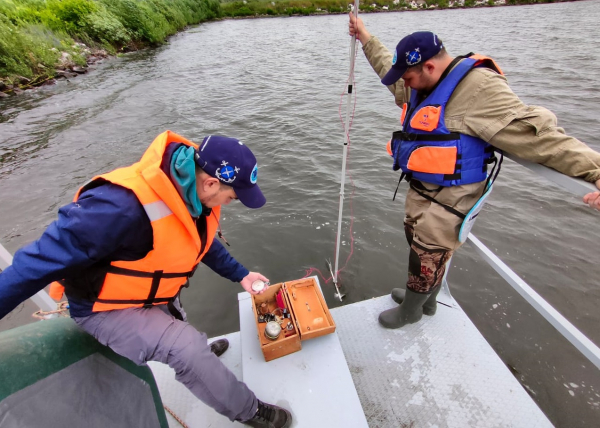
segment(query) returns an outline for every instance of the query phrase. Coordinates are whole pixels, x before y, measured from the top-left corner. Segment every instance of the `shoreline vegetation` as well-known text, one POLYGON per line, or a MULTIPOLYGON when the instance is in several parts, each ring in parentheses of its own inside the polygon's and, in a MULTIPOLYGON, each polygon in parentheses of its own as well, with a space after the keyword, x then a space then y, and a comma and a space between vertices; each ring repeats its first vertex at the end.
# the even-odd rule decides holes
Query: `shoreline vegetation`
MULTIPOLYGON (((256 18, 282 16, 302 16, 349 13, 351 0, 125 0, 0 0, 0 98, 21 93, 26 89, 55 83, 57 79, 68 79, 87 72, 88 67, 107 57, 160 45, 166 42, 168 37, 190 26, 204 22, 223 19, 256 18)), ((359 6, 361 13, 504 6, 559 2, 576 0, 369 0, 359 6)))

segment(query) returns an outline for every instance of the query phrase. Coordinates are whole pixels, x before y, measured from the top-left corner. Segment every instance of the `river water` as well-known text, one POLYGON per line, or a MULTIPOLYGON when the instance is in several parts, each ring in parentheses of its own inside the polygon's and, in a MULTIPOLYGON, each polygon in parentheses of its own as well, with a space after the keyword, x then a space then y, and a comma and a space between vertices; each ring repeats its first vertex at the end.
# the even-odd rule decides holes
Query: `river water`
MULTIPOLYGON (((346 15, 213 22, 197 26, 175 36, 164 46, 108 60, 87 75, 0 102, 0 242, 12 252, 38 237, 55 218, 58 207, 70 201, 77 188, 91 176, 135 162, 156 135, 168 128, 196 141, 211 133, 235 136, 249 144, 259 159, 259 182, 269 202, 262 210, 248 210, 237 202, 224 209, 222 225, 232 254, 249 268, 266 274, 273 283, 302 277, 310 266, 325 270, 324 260, 334 256, 343 136, 339 107, 348 74, 349 41, 346 15)), ((438 33, 453 56, 473 51, 493 56, 502 67, 514 91, 528 104, 542 105, 552 110, 568 133, 600 150, 600 85, 599 0, 557 4, 364 15, 366 26, 390 48, 407 32, 428 29, 438 33)), ((473 232, 547 300, 596 343, 600 345, 600 301, 597 226, 600 214, 584 207, 580 199, 552 185, 510 161, 506 161, 495 191, 473 232)), ((449 277, 452 293, 489 342, 557 427, 599 426, 600 414, 600 373, 533 310, 466 244, 453 258, 449 277)), ((398 178, 385 151, 385 143, 396 128, 400 111, 359 50, 356 63, 357 99, 351 133, 349 169, 355 187, 348 186, 340 261, 342 266, 350 253, 349 224, 353 225, 353 254, 341 276, 346 294, 344 304, 383 295, 406 280, 408 250, 402 227, 404 185, 396 202, 390 201, 398 178)), ((239 330, 236 294, 242 289, 202 267, 182 297, 191 323, 212 336, 239 330)), ((0 324, 0 330, 21 322, 16 314, 30 309, 21 307, 0 324)), ((322 284, 329 306, 338 307, 332 284, 322 284)))

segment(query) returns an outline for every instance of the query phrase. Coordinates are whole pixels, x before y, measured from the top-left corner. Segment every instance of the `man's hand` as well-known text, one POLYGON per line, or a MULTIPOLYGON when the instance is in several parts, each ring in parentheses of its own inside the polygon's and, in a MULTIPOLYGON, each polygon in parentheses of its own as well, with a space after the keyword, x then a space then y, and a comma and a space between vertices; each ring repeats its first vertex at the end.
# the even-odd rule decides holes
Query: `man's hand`
POLYGON ((352 12, 350 12, 349 17, 349 35, 352 36, 356 35, 357 39, 364 45, 371 37, 370 33, 367 31, 361 18, 356 18, 352 12))
POLYGON ((583 199, 583 202, 587 204, 591 207, 595 209, 600 211, 600 192, 593 192, 585 195, 583 199))
POLYGON ((261 274, 257 272, 251 272, 245 277, 244 277, 240 283, 245 290, 251 294, 261 294, 267 290, 268 286, 265 286, 261 291, 257 292, 252 289, 252 283, 257 280, 262 280, 266 284, 270 282, 266 277, 261 274))

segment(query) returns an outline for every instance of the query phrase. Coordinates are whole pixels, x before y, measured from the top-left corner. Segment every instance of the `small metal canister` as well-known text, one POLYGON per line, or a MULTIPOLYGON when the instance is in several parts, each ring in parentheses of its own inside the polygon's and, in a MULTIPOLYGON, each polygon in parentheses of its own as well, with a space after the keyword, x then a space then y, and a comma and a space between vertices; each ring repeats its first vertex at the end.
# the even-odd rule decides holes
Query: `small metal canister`
POLYGON ((266 285, 264 281, 260 280, 256 280, 252 283, 251 287, 253 291, 258 292, 262 291, 264 289, 266 285))
POLYGON ((281 332, 281 327, 278 323, 274 321, 271 321, 266 324, 265 332, 264 333, 267 338, 271 340, 276 340, 279 336, 281 332))

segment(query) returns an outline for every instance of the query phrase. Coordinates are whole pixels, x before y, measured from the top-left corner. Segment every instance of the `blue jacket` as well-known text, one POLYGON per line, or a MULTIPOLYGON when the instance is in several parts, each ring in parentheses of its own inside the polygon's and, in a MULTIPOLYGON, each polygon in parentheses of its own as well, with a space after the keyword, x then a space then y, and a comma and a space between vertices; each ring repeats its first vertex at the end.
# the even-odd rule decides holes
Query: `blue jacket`
MULTIPOLYGON (((98 262, 119 260, 130 261, 144 258, 153 247, 153 234, 150 222, 142 206, 132 191, 110 183, 106 183, 83 192, 76 203, 71 203, 59 209, 57 220, 52 223, 38 240, 22 248, 15 253, 12 265, 0 273, 0 320, 17 306, 52 282, 75 275, 98 262)), ((231 256, 219 240, 214 239, 202 262, 220 275, 235 282, 239 282, 250 272, 231 256)), ((71 316, 82 317, 91 315, 93 303, 68 296, 71 316)), ((165 160, 169 158, 178 145, 172 144, 165 156, 165 160)), ((169 175, 169 162, 163 161, 162 170, 169 175)))

